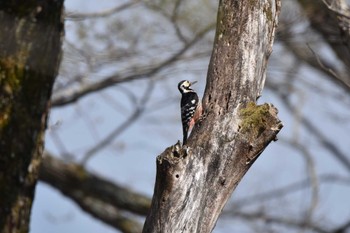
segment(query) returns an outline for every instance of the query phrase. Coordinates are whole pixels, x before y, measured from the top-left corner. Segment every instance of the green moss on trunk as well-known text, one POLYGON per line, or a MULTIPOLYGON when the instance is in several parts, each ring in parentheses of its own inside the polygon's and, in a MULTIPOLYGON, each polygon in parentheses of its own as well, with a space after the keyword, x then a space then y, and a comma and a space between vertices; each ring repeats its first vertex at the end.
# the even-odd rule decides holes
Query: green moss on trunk
POLYGON ((271 116, 270 112, 269 111, 270 108, 268 104, 258 105, 257 105, 253 102, 249 102, 246 107, 240 110, 241 122, 240 127, 241 125, 240 132, 243 133, 248 133, 252 138, 256 138, 269 126, 269 122, 268 122, 271 116))

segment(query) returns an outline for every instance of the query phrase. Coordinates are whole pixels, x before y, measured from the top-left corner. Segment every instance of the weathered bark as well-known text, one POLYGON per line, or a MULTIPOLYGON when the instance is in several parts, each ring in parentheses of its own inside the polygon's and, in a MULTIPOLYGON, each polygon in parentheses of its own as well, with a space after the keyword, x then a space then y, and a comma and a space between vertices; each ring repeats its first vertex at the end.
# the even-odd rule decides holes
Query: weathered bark
POLYGON ((196 126, 185 147, 177 144, 166 149, 157 159, 157 172, 155 188, 150 212, 146 219, 143 232, 211 232, 222 209, 233 191, 249 168, 269 143, 274 140, 282 125, 277 116, 277 111, 272 105, 266 104, 259 106, 255 105, 255 101, 262 91, 264 85, 267 61, 271 53, 280 5, 280 0, 243 1, 237 0, 220 0, 217 21, 217 28, 213 51, 208 71, 207 84, 203 100, 205 116, 201 123, 196 126))
POLYGON ((29 221, 34 191, 39 169, 43 147, 43 139, 52 87, 57 73, 59 63, 63 25, 61 18, 63 7, 63 0, 8 0, 0 2, 0 122, 0 232, 29 232, 29 221))

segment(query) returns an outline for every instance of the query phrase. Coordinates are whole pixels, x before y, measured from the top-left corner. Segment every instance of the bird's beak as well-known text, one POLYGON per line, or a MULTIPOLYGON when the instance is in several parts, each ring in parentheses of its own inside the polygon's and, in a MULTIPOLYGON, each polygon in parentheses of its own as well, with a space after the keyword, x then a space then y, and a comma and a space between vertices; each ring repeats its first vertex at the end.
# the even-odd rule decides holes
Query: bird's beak
POLYGON ((196 81, 194 81, 190 84, 192 85, 198 82, 196 81))

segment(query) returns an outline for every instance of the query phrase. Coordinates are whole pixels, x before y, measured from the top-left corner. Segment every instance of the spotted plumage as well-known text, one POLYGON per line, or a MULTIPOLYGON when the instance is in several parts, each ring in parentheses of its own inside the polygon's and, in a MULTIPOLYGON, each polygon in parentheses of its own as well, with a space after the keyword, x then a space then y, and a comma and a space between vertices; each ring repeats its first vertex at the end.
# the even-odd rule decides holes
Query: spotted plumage
POLYGON ((196 122, 200 117, 202 112, 202 109, 200 101, 195 91, 191 89, 191 85, 195 83, 195 82, 192 83, 186 80, 182 80, 178 85, 178 89, 182 95, 180 107, 181 107, 181 115, 183 131, 183 145, 185 145, 187 141, 187 138, 189 133, 192 129, 196 122))

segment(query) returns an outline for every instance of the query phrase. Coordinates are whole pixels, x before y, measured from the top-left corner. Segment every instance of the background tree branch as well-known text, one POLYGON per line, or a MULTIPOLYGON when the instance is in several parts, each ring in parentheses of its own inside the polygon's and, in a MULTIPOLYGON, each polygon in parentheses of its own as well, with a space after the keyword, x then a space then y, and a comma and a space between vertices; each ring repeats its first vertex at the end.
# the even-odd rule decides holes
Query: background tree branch
MULTIPOLYGON (((350 67, 349 56, 350 58, 350 51, 349 40, 346 38, 349 38, 349 19, 345 16, 350 14, 345 1, 343 0, 328 1, 324 1, 323 4, 319 1, 315 0, 307 1, 309 0, 299 0, 300 5, 307 16, 311 24, 312 28, 320 34, 323 38, 326 43, 332 48, 334 52, 343 63, 346 66, 347 74, 350 67), (339 16, 339 13, 344 14, 344 16, 339 16)), ((338 76, 345 85, 350 86, 350 80, 349 76, 346 77, 342 76, 338 76)))
POLYGON ((150 206, 150 199, 142 195, 103 179, 86 171, 82 166, 73 163, 68 164, 46 153, 40 171, 40 180, 50 185, 59 190, 65 195, 73 200, 83 209, 90 214, 108 224, 124 232, 140 232, 142 228, 140 224, 129 216, 125 214, 125 211, 140 215, 146 215, 150 206))

